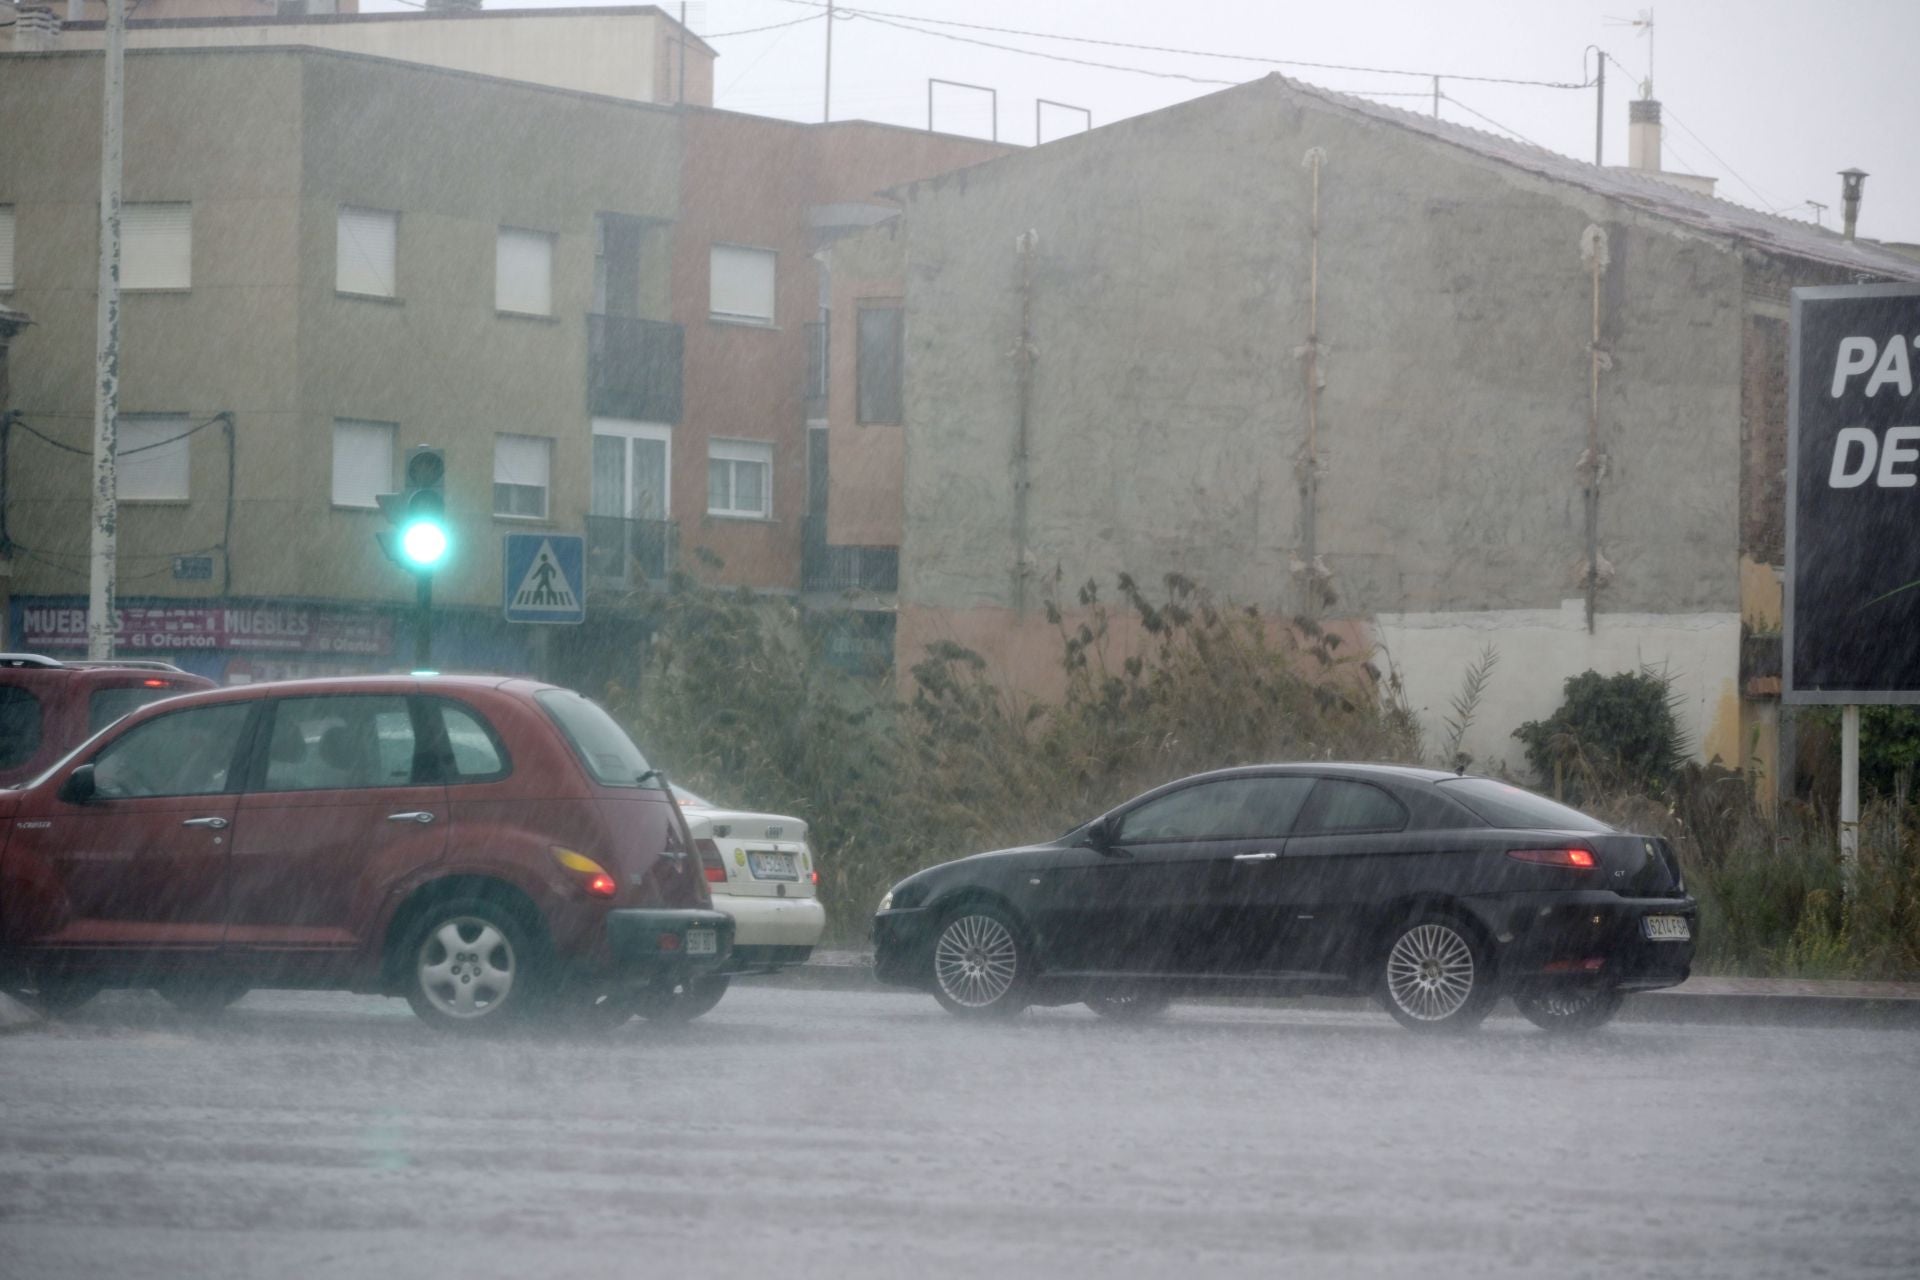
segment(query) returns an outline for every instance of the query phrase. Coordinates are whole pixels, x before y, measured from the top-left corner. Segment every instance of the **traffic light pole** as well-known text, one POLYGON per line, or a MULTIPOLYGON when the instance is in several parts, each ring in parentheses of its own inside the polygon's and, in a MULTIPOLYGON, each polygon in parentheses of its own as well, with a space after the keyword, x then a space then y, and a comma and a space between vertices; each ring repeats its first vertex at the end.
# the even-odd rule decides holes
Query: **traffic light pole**
POLYGON ((418 614, 415 627, 414 669, 423 671, 431 669, 432 629, 432 572, 416 573, 418 614))

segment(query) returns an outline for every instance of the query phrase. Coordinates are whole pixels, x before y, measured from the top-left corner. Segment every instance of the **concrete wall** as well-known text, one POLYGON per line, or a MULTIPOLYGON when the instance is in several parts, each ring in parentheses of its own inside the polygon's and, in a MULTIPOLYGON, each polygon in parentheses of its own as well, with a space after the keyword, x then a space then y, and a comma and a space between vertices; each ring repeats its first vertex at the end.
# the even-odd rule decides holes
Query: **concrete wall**
MULTIPOLYGON (((1307 403, 1299 351, 1309 332, 1311 181, 1302 157, 1324 148, 1318 288, 1322 375, 1318 549, 1333 576, 1335 617, 1423 616, 1395 653, 1414 704, 1444 707, 1493 616, 1513 619, 1519 649, 1540 645, 1539 671, 1506 711, 1515 721, 1551 713, 1564 675, 1621 654, 1703 679, 1695 740, 1714 740, 1721 686, 1737 672, 1742 262, 1730 249, 1599 197, 1324 104, 1270 79, 914 187, 907 197, 908 382, 903 612, 1008 611, 1017 598, 1013 453, 1020 304, 1015 236, 1035 229, 1028 568, 1072 583, 1125 571, 1148 583, 1175 570, 1227 597, 1290 613, 1306 603, 1293 567, 1303 547, 1296 460, 1305 439, 1307 403), (1601 416, 1610 465, 1600 512, 1600 551, 1614 571, 1599 600, 1611 649, 1546 642, 1586 558, 1578 462, 1586 444, 1592 287, 1580 240, 1590 223, 1609 232, 1601 416)), ((1033 591, 1019 627, 1041 625, 1033 591)))
POLYGON ((836 241, 828 251, 831 294, 830 378, 827 415, 831 466, 827 529, 828 543, 841 546, 899 546, 904 532, 905 428, 900 424, 860 424, 857 411, 858 312, 864 302, 904 302, 904 234, 898 218, 836 241))

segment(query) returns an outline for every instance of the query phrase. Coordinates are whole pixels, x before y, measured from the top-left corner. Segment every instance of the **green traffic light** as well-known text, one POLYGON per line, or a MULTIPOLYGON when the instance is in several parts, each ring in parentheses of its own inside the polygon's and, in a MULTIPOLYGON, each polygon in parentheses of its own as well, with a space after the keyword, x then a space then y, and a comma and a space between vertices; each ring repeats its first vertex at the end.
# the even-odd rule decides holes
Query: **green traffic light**
POLYGON ((402 530, 400 538, 401 550, 409 564, 418 569, 434 569, 446 559, 451 544, 444 524, 432 519, 420 518, 409 522, 402 530))

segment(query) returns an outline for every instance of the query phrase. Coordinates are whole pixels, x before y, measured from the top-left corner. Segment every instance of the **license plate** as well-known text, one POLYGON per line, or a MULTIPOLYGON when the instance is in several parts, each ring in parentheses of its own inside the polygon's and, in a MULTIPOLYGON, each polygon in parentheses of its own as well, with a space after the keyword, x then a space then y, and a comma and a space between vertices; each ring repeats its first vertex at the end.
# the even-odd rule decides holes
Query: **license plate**
POLYGON ((1691 938, 1689 921, 1686 917, 1669 915, 1652 915, 1644 918, 1645 935, 1651 941, 1685 941, 1691 938))
POLYGON ((768 851, 764 852, 749 851, 749 868, 756 879, 797 880, 798 875, 794 854, 768 851))
POLYGON ((717 950, 717 936, 715 930, 700 928, 688 929, 686 936, 686 954, 691 955, 714 955, 717 950))

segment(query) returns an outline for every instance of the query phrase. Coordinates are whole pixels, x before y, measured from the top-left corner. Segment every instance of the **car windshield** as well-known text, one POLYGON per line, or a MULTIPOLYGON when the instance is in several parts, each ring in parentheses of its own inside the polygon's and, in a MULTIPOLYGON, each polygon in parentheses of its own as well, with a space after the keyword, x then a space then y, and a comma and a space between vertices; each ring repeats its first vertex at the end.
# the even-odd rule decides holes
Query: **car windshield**
POLYGON ((570 690, 549 689, 535 696, 561 731, 590 775, 601 785, 613 787, 640 787, 660 789, 664 781, 617 722, 601 706, 570 690))
POLYGON ((1462 777, 1439 782, 1449 795, 1493 827, 1512 829, 1532 829, 1602 833, 1613 828, 1573 808, 1526 790, 1487 777, 1462 777))

